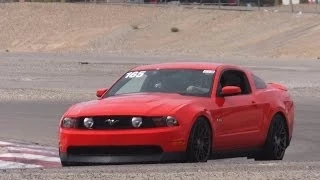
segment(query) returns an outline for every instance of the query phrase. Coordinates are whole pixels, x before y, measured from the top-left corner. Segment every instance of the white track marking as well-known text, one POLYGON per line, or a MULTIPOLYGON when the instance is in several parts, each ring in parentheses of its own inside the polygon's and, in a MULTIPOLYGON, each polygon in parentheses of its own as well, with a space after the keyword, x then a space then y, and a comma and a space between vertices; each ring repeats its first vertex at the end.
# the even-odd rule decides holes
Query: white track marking
POLYGON ((23 168, 39 168, 43 166, 37 165, 27 164, 15 162, 4 161, 0 160, 0 169, 7 169, 20 168, 18 169, 23 168))
POLYGON ((22 148, 18 147, 7 147, 8 150, 17 151, 27 153, 41 153, 51 155, 56 155, 57 157, 58 153, 59 152, 47 151, 48 150, 34 149, 26 148, 20 147, 22 148))
POLYGON ((12 145, 7 145, 13 147, 18 147, 29 148, 42 149, 55 151, 59 150, 57 148, 49 147, 41 146, 33 145, 19 144, 10 144, 12 145))
POLYGON ((54 151, 57 151, 58 149, 54 147, 43 146, 37 145, 26 144, 16 143, 1 141, 0 142, 0 146, 4 146, 19 147, 27 148, 42 149, 54 151))
POLYGON ((13 145, 13 143, 6 142, 2 141, 0 141, 0 146, 4 146, 13 145))
POLYGON ((55 167, 60 165, 60 159, 58 153, 58 148, 47 146, 42 146, 38 145, 21 143, 17 142, 12 142, 0 141, 0 150, 1 148, 0 157, 0 169, 23 169, 28 168, 51 167, 55 167))
POLYGON ((7 158, 22 158, 32 160, 46 161, 51 162, 60 162, 60 158, 56 157, 51 157, 39 155, 28 154, 20 153, 3 153, 5 154, 0 154, 0 157, 7 158))

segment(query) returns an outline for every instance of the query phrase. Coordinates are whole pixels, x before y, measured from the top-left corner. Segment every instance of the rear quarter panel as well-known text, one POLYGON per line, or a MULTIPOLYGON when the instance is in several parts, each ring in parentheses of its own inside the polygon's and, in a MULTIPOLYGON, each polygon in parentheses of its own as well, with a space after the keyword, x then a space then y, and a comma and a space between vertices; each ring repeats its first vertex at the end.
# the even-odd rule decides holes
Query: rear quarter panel
POLYGON ((291 138, 293 129, 294 119, 294 104, 289 92, 270 85, 265 89, 257 90, 255 94, 255 99, 256 97, 257 102, 261 103, 262 107, 263 115, 263 120, 261 124, 262 136, 263 139, 266 139, 270 125, 272 119, 274 115, 280 112, 283 114, 286 119, 288 127, 289 138, 291 138))
POLYGON ((276 82, 270 83, 266 83, 267 87, 263 89, 257 89, 253 78, 253 74, 250 70, 246 70, 247 75, 254 95, 255 101, 262 106, 262 111, 263 117, 260 126, 262 139, 265 140, 267 136, 270 125, 272 119, 275 114, 280 112, 285 116, 288 127, 289 137, 291 139, 293 131, 294 121, 294 114, 295 110, 294 103, 289 91, 285 85, 276 82))

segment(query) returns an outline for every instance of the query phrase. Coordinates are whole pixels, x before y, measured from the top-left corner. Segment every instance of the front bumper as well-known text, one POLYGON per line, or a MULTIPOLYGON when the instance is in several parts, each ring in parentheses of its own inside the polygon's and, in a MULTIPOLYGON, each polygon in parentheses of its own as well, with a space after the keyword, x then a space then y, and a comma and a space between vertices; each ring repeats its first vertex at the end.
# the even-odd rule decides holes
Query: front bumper
POLYGON ((88 130, 66 129, 60 129, 59 140, 59 149, 61 161, 73 163, 118 163, 141 162, 154 162, 163 161, 180 160, 186 158, 184 153, 187 146, 188 132, 183 131, 181 127, 166 127, 164 128, 136 129, 124 130, 88 130), (131 151, 130 147, 137 147, 135 146, 157 147, 158 150, 150 149, 132 149, 131 151), (120 148, 120 151, 112 149, 114 147, 120 148), (92 149, 87 149, 92 147, 92 149))
POLYGON ((118 156, 89 156, 73 155, 69 155, 65 153, 60 153, 60 157, 62 164, 66 165, 68 164, 72 165, 91 164, 108 164, 139 163, 146 163, 167 162, 171 162, 182 161, 186 159, 186 153, 184 152, 173 152, 169 153, 163 153, 156 155, 150 155, 128 156, 124 156, 126 155, 118 156))

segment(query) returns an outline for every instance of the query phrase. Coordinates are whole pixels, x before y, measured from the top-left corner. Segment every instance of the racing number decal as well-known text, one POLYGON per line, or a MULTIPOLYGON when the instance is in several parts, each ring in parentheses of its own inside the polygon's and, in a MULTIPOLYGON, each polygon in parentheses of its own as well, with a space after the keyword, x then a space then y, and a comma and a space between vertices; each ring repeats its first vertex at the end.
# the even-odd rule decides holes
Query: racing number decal
POLYGON ((135 71, 133 72, 128 72, 125 77, 126 78, 138 78, 143 76, 146 71, 135 71))

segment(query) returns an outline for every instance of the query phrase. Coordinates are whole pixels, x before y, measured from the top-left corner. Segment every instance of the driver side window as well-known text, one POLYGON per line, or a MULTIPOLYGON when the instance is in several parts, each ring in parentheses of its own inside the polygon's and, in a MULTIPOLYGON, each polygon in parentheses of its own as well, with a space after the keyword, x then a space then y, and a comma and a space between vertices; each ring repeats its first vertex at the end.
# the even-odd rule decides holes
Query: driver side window
POLYGON ((237 70, 227 70, 222 73, 222 74, 219 81, 217 91, 218 96, 220 94, 223 87, 228 86, 235 86, 240 87, 241 91, 241 94, 250 94, 251 92, 251 88, 247 77, 245 73, 241 71, 237 70))

